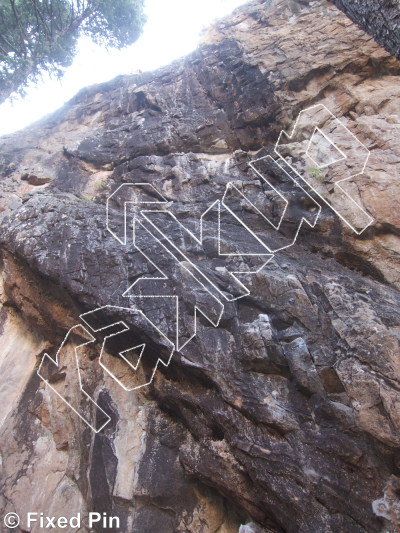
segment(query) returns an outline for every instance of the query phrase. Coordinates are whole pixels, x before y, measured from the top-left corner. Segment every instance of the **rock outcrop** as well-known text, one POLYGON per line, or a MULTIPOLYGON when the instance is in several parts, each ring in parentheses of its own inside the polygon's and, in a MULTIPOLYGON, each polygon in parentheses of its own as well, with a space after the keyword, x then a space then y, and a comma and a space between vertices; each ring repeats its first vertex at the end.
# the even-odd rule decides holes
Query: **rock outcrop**
MULTIPOLYGON (((126 76, 82 90, 60 110, 20 132, 0 138, 1 204, 0 236, 2 260, 0 379, 0 500, 3 513, 17 512, 21 517, 20 531, 28 531, 26 512, 43 512, 49 516, 83 516, 82 531, 87 531, 87 514, 93 511, 120 518, 120 531, 136 533, 379 533, 400 531, 400 259, 399 174, 400 166, 400 63, 328 1, 252 1, 206 30, 199 47, 193 54, 155 72, 126 76), (280 138, 281 159, 274 148, 282 129, 291 134, 299 113, 314 107, 321 122, 308 141, 306 123, 296 139, 280 138), (122 321, 129 330, 127 344, 111 343, 107 334, 118 336, 122 321), (317 159, 322 170, 305 166, 304 146, 317 159), (323 165, 325 156, 339 160, 338 174, 323 165), (349 156, 352 149, 368 154, 364 165, 349 156), (131 237, 133 212, 136 216, 136 247, 131 237), (324 135, 322 123, 331 129, 335 145, 324 135)), ((98 522, 94 531, 113 531, 98 522)))
POLYGON ((352 21, 356 23, 365 31, 374 37, 376 41, 380 44, 390 53, 394 56, 400 59, 400 37, 398 27, 400 20, 400 12, 398 2, 389 0, 358 0, 354 1, 346 0, 331 0, 337 7, 347 14, 352 21))

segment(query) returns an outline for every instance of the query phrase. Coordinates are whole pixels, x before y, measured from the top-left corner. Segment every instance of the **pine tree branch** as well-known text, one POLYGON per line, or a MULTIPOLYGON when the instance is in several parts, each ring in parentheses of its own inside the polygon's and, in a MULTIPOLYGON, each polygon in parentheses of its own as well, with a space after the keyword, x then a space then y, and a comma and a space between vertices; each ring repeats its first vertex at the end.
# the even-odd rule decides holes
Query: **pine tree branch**
POLYGON ((63 31, 64 26, 63 22, 62 15, 59 4, 57 4, 58 15, 60 22, 59 32, 63 31))
POLYGON ((21 38, 24 49, 24 55, 26 59, 28 50, 26 45, 25 40, 28 40, 27 36, 24 33, 21 26, 20 22, 20 18, 17 12, 15 5, 15 0, 10 0, 10 1, 12 8, 17 24, 21 38))
POLYGON ((0 85, 0 105, 10 96, 22 88, 26 86, 26 83, 21 83, 21 78, 27 79, 30 75, 35 73, 35 70, 32 61, 28 60, 26 64, 16 69, 15 70, 11 78, 7 80, 5 86, 1 87, 0 85))
POLYGON ((1 32, 0 35, 0 39, 2 39, 9 47, 15 54, 19 54, 19 53, 8 40, 1 32))
POLYGON ((68 26, 71 26, 74 19, 75 13, 73 2, 71 4, 71 20, 68 26))
POLYGON ((72 10, 73 12, 71 16, 71 20, 68 26, 68 30, 63 34, 70 34, 76 31, 86 19, 90 17, 94 13, 98 10, 100 4, 96 2, 92 2, 92 5, 87 7, 82 10, 80 15, 74 10, 72 5, 72 10))
POLYGON ((53 18, 53 4, 52 0, 50 0, 50 14, 51 28, 50 27, 51 34, 52 39, 53 37, 53 25, 55 22, 53 18))
POLYGON ((48 40, 48 27, 45 20, 42 15, 37 5, 37 1, 35 0, 29 0, 32 5, 34 6, 36 18, 37 20, 38 28, 40 27, 39 18, 41 20, 46 40, 48 40))
POLYGON ((8 56, 8 52, 0 45, 0 51, 3 55, 8 56))

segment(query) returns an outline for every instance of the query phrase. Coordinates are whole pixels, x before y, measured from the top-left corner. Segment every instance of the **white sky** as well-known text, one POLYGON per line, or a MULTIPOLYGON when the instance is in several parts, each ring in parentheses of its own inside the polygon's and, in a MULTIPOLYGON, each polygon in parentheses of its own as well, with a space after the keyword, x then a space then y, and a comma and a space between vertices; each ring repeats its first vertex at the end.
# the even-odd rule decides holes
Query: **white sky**
POLYGON ((237 6, 244 4, 246 0, 146 0, 146 12, 149 17, 142 36, 133 46, 121 51, 111 50, 107 52, 104 48, 96 46, 87 38, 82 38, 79 43, 79 51, 72 66, 68 69, 61 83, 47 78, 38 86, 29 87, 27 96, 23 99, 18 98, 11 104, 8 100, 0 106, 0 135, 13 132, 24 127, 48 113, 55 110, 75 95, 82 87, 111 79, 118 75, 138 69, 143 71, 153 70, 191 52, 196 48, 200 30, 214 19, 229 13, 237 6))

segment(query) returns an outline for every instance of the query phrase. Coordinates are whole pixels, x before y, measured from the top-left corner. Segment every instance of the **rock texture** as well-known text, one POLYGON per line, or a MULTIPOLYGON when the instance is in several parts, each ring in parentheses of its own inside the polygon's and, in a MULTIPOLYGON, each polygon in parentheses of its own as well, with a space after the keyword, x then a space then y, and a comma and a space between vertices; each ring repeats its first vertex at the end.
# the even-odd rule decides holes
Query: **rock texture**
MULTIPOLYGON (((87 532, 87 513, 94 511, 120 517, 122 531, 137 533, 386 533, 400 532, 400 349, 400 220, 399 216, 400 124, 400 63, 327 1, 252 1, 207 29, 196 52, 156 72, 125 76, 83 90, 60 110, 23 131, 0 139, 2 289, 0 373, 0 499, 2 511, 21 514, 20 531, 27 531, 26 511, 38 511, 54 517, 82 514, 87 532), (174 261, 142 228, 137 237, 151 264, 129 240, 123 245, 106 228, 106 200, 123 184, 140 184, 145 206, 162 195, 171 214, 190 231, 198 233, 201 214, 223 195, 229 182, 276 218, 283 210, 282 200, 260 178, 249 163, 273 153, 281 129, 290 131, 300 111, 322 103, 371 151, 366 169, 347 183, 349 192, 374 222, 358 236, 335 213, 344 197, 330 176, 304 191, 278 237, 277 249, 290 242, 299 214, 310 219, 301 229, 294 245, 280 251, 255 275, 246 264, 240 278, 251 291, 246 297, 229 273, 236 260, 221 257, 217 234, 218 213, 210 211, 203 221, 208 237, 200 244, 159 211, 152 220, 186 256, 174 261), (103 334, 78 353, 83 387, 99 406, 95 412, 80 390, 74 349, 88 339, 78 334, 60 351, 59 368, 47 375, 53 388, 101 425, 110 419, 101 431, 93 432, 36 373, 45 353, 54 357, 70 328, 82 322, 79 316, 102 306, 115 306, 103 312, 102 321, 123 320, 131 329, 134 340, 151 348, 135 373, 120 358, 108 353, 107 365, 128 389, 150 377, 157 357, 165 361, 167 344, 151 332, 140 314, 120 309, 137 306, 160 330, 170 332, 176 323, 172 301, 144 297, 164 289, 181 303, 180 345, 167 368, 160 364, 150 386, 126 392, 98 362, 103 334), (213 315, 208 292, 194 283, 187 268, 190 263, 205 274, 219 294, 228 296, 217 328, 198 313, 195 338, 183 346, 193 333, 194 305, 213 315), (141 275, 156 274, 159 267, 169 281, 148 281, 147 289, 123 295, 141 275), (314 228, 315 204, 323 207, 314 228)), ((237 219, 222 212, 221 252, 245 254, 255 245, 237 219)), ((232 193, 231 204, 256 237, 267 239, 270 227, 261 224, 253 208, 232 193)), ((297 198, 290 176, 261 168, 289 199, 297 198)), ((114 231, 121 231, 125 197, 109 205, 114 231)), ((297 166, 295 158, 286 156, 288 165, 297 166)), ((297 165, 304 177, 311 170, 297 165)))
POLYGON ((398 26, 400 19, 400 14, 398 2, 389 0, 379 0, 378 2, 373 0, 356 0, 355 2, 343 0, 331 0, 336 6, 344 12, 365 31, 374 36, 375 40, 394 56, 400 59, 400 40, 398 26))

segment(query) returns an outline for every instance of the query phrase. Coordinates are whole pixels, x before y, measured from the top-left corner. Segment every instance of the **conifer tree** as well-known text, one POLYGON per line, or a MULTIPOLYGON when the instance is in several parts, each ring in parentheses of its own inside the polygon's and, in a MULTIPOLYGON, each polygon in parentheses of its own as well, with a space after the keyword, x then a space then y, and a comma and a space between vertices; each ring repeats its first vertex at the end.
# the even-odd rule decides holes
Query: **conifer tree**
POLYGON ((0 105, 12 94, 24 94, 24 90, 30 81, 37 81, 44 72, 59 78, 63 76, 66 67, 70 66, 77 52, 78 38, 82 35, 87 35, 96 43, 120 49, 134 43, 141 34, 146 18, 143 12, 144 0, 0 0, 0 105))

